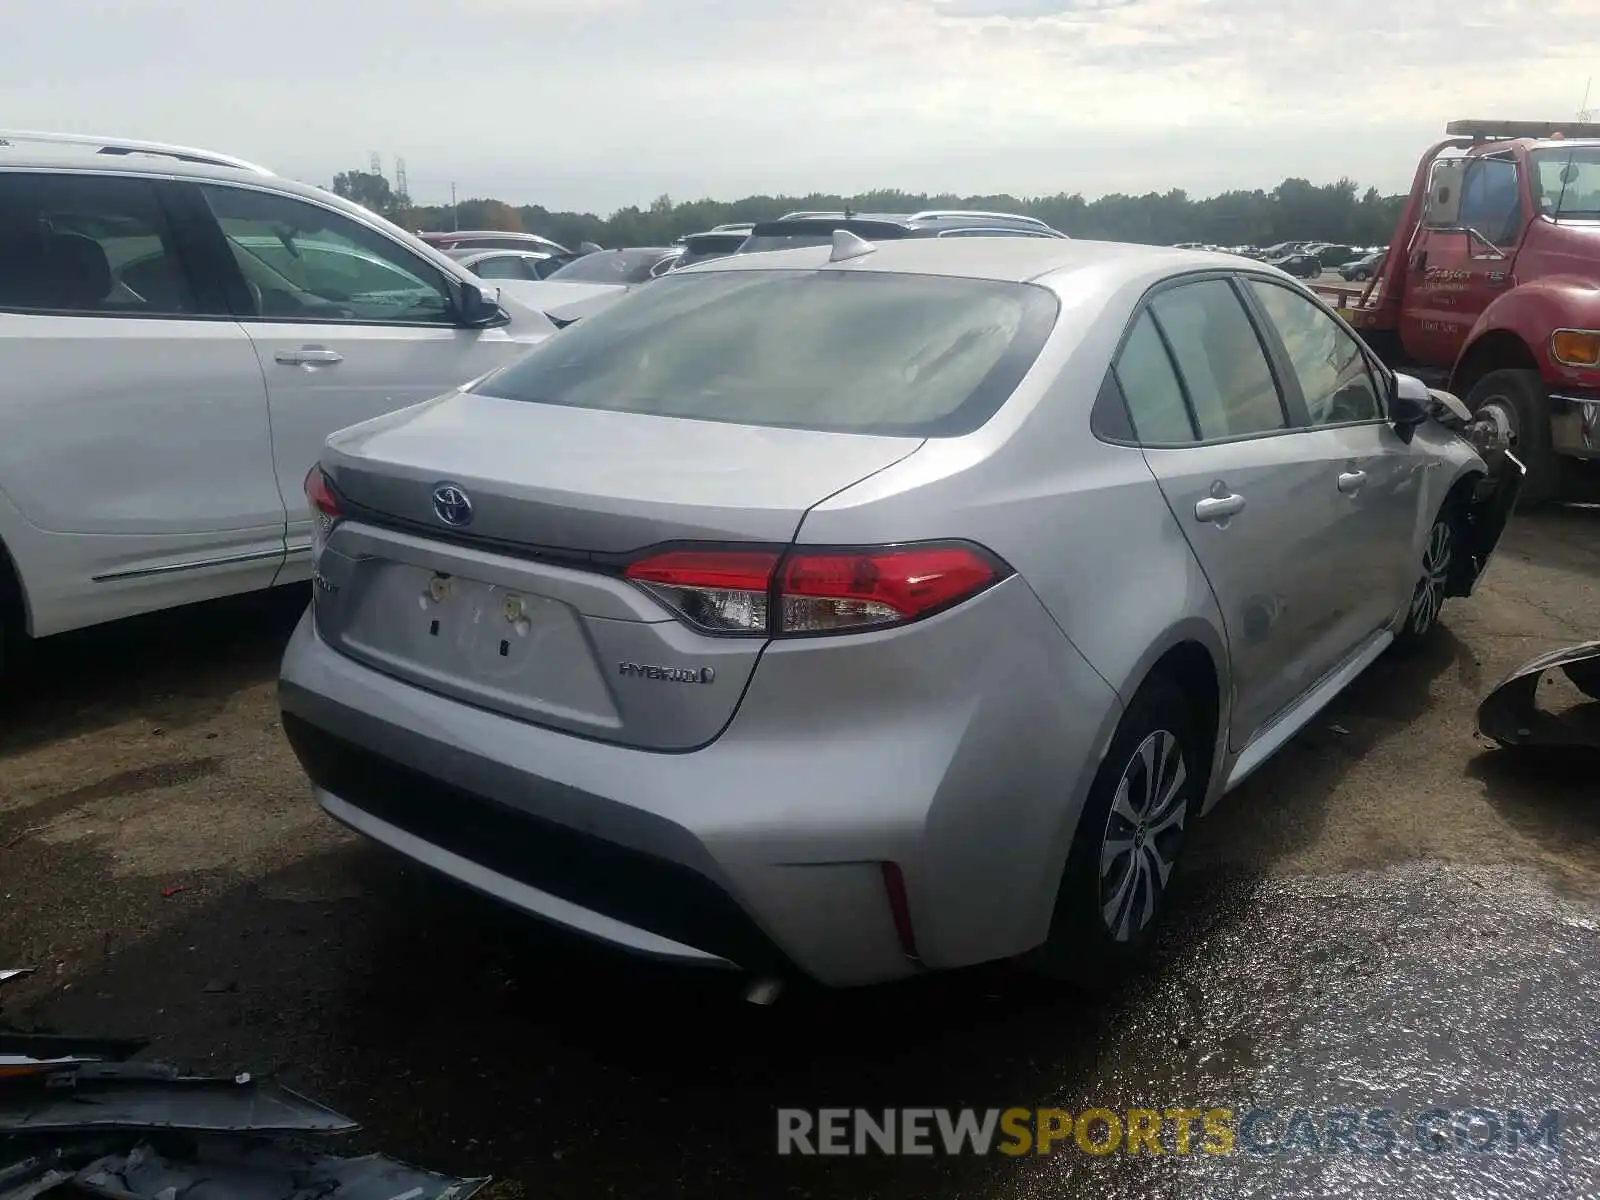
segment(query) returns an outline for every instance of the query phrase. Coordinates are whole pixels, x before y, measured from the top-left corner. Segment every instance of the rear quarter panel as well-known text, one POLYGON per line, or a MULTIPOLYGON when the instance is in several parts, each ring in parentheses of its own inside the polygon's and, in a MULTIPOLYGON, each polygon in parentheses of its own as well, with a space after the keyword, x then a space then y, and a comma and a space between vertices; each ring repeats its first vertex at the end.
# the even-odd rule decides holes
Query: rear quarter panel
MULTIPOLYGON (((985 426, 967 437, 932 440, 914 455, 831 498, 809 512, 798 533, 800 543, 843 544, 962 538, 979 542, 1005 559, 1034 592, 1058 628, 1125 704, 1160 657, 1180 641, 1196 641, 1210 653, 1218 672, 1220 726, 1227 725, 1229 687, 1225 638, 1217 603, 1139 448, 1101 443, 1089 431, 1089 416, 1105 370, 1144 286, 1136 285, 1116 291, 1111 302, 1091 285, 1063 293, 1058 331, 1010 402, 985 426)), ((1071 790, 1086 791, 1115 727, 1110 724, 1071 790)), ((1214 781, 1222 779, 1222 757, 1215 756, 1214 781)))

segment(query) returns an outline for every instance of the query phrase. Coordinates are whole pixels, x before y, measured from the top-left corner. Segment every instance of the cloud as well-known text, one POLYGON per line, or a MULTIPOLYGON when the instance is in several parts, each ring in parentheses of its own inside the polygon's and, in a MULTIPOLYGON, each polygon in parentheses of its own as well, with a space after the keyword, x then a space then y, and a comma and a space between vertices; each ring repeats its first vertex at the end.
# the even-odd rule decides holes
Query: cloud
POLYGON ((934 8, 938 15, 951 18, 1003 18, 1017 20, 1028 20, 1057 17, 1085 18, 1104 12, 1134 4, 1138 0, 934 0, 934 8))
POLYGON ((1394 191, 1407 185, 1418 153, 1454 117, 1559 118, 1576 110, 1600 43, 1589 0, 1542 0, 1538 21, 1511 0, 1412 0, 1401 18, 1392 0, 1313 5, 1272 0, 703 0, 464 0, 447 10, 421 0, 387 0, 379 20, 367 0, 277 0, 267 9, 161 0, 52 0, 51 5, 14 5, 0 49, 0 108, 8 124, 153 138, 216 147, 318 182, 377 153, 405 158, 413 194, 428 201, 459 193, 606 211, 668 192, 677 198, 898 187, 918 191, 1050 193, 1270 187, 1289 174, 1323 181, 1344 175, 1394 191))

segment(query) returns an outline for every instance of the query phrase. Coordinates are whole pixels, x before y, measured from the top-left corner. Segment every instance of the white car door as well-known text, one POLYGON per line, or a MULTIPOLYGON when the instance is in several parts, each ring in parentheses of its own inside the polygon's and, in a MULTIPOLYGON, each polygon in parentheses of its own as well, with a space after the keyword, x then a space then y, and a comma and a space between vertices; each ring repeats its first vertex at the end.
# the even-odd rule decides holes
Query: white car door
POLYGON ((288 513, 288 555, 280 582, 309 573, 310 522, 302 499, 303 479, 319 457, 326 437, 337 430, 444 393, 502 365, 551 331, 548 323, 521 329, 515 316, 496 327, 464 327, 458 319, 443 270, 379 227, 310 200, 249 186, 207 183, 199 188, 225 239, 228 256, 242 278, 245 310, 238 317, 254 346, 267 386, 276 476, 288 513))
POLYGON ((12 169, 0 173, 0 532, 23 578, 35 636, 270 584, 282 563, 285 513, 273 470, 265 388, 249 338, 227 311, 219 289, 194 276, 183 233, 169 218, 165 182, 145 175, 12 169))

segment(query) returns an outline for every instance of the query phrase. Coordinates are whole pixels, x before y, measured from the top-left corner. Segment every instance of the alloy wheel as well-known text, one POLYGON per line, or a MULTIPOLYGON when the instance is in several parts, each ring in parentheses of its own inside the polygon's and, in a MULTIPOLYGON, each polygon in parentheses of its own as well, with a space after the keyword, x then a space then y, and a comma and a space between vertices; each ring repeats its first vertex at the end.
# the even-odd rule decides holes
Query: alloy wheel
POLYGON ((1411 606, 1410 625, 1412 632, 1419 635, 1426 633, 1436 621, 1445 598, 1447 584, 1453 560, 1454 540, 1453 529, 1449 522, 1442 517, 1433 524, 1423 556, 1422 575, 1417 583, 1411 606))
POLYGON ((1123 768, 1113 799, 1102 843, 1099 893, 1102 920, 1116 942, 1128 942, 1152 921, 1170 877, 1183 834, 1188 806, 1187 773, 1179 739, 1167 729, 1157 729, 1141 742, 1123 768))

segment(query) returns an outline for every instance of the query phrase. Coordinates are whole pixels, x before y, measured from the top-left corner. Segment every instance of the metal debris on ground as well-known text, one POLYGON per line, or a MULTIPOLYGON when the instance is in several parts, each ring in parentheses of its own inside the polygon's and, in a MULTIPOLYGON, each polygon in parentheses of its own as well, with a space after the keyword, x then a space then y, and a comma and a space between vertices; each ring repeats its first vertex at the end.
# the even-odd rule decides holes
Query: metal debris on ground
POLYGON ((1538 708, 1536 693, 1544 674, 1559 667, 1573 685, 1591 699, 1600 700, 1600 640, 1559 649, 1530 659, 1497 684, 1480 703, 1477 716, 1480 733, 1505 747, 1530 746, 1600 748, 1600 707, 1587 705, 1557 715, 1538 708))
POLYGON ((354 1121, 287 1088, 240 1072, 228 1077, 192 1076, 169 1064, 126 1061, 145 1045, 138 1039, 90 1038, 0 1029, 0 1200, 67 1200, 92 1196, 113 1200, 344 1200, 469 1200, 490 1180, 444 1176, 376 1154, 346 1157, 323 1152, 309 1139, 357 1130, 354 1121))

